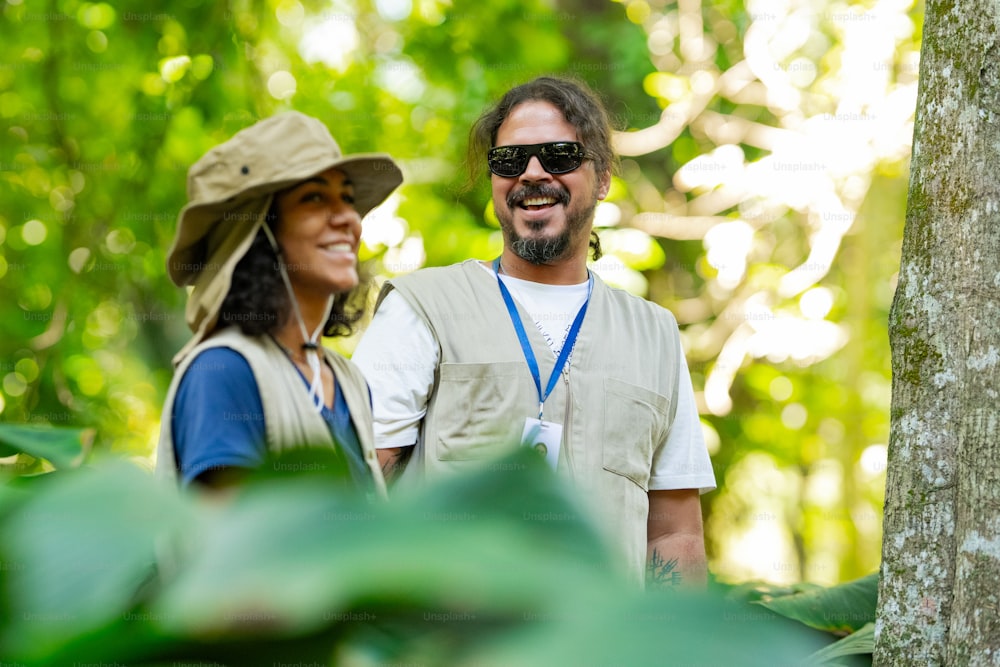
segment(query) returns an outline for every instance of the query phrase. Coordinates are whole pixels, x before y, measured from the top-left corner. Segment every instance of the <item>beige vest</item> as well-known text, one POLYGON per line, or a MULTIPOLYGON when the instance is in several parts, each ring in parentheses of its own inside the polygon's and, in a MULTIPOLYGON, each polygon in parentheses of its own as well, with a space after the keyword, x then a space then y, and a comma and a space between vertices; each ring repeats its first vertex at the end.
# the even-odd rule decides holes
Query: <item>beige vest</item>
MULTIPOLYGON (((284 353, 269 336, 248 337, 233 326, 220 331, 191 350, 178 365, 168 392, 162 415, 161 434, 157 450, 156 475, 176 480, 177 474, 171 423, 176 393, 182 377, 201 351, 211 348, 224 347, 237 351, 246 359, 256 380, 263 407, 267 444, 272 453, 309 445, 336 448, 335 442, 325 421, 313 408, 307 399, 301 377, 284 353)), ((380 497, 385 497, 385 485, 374 447, 371 410, 367 384, 360 372, 351 362, 327 349, 321 348, 331 366, 350 413, 364 456, 374 480, 376 492, 380 497)))
MULTIPOLYGON (((545 419, 564 425, 558 469, 581 489, 613 544, 622 550, 629 573, 641 581, 644 575, 646 547, 647 494, 655 447, 665 441, 675 414, 679 378, 677 325, 671 313, 657 305, 608 286, 595 276, 593 293, 569 363, 545 404, 545 419)), ((379 299, 395 287, 428 326, 440 348, 440 360, 419 439, 403 479, 411 480, 462 471, 518 446, 526 417, 537 417, 537 392, 495 278, 471 260, 449 267, 425 269, 387 283, 379 299)), ((556 359, 528 315, 518 307, 536 357, 544 388, 556 359)))

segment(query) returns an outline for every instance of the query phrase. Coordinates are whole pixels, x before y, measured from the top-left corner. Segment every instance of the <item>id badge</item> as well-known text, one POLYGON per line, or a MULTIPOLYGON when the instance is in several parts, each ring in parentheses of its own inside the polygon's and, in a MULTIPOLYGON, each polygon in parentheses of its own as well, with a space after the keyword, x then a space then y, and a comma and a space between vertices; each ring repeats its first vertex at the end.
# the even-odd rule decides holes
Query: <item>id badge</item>
POLYGON ((530 447, 543 456, 548 464, 553 470, 557 469, 562 435, 562 428, 561 424, 530 418, 526 418, 521 440, 522 446, 530 447))

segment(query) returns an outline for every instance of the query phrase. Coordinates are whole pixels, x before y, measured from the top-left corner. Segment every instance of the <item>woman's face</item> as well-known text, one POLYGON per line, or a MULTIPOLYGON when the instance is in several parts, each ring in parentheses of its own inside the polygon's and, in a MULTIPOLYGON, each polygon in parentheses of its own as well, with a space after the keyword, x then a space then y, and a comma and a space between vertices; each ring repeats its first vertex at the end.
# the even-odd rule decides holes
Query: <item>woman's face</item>
POLYGON ((281 248, 289 277, 298 298, 326 300, 330 294, 349 291, 358 284, 357 253, 361 231, 361 217, 354 207, 354 188, 345 173, 335 168, 331 168, 284 191, 276 197, 278 217, 276 237, 281 248))

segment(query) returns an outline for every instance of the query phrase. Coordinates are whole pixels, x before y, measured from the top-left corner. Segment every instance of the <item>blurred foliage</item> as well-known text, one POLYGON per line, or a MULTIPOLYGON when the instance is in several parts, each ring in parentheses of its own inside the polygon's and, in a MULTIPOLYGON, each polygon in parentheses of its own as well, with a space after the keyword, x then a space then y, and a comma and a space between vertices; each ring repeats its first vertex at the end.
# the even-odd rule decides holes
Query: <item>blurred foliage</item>
POLYGON ((793 618, 811 627, 837 634, 847 635, 858 632, 867 625, 875 622, 875 609, 874 602, 877 598, 878 574, 873 574, 857 580, 829 588, 811 587, 786 595, 776 596, 772 594, 759 601, 760 604, 789 618, 793 618))
POLYGON ((36 466, 40 466, 39 472, 48 472, 56 468, 66 468, 80 465, 88 452, 93 439, 93 431, 89 429, 35 425, 4 424, 0 424, 0 457, 4 462, 0 464, 0 471, 8 473, 8 477, 20 477, 30 475, 30 469, 36 466))
MULTIPOLYGON (((786 593, 773 589, 743 590, 718 586, 702 592, 677 589, 640 592, 615 574, 619 567, 573 493, 534 453, 524 450, 470 475, 402 498, 402 502, 369 504, 321 475, 260 474, 222 502, 153 482, 148 472, 118 461, 46 475, 46 482, 16 495, 0 495, 0 651, 9 663, 37 666, 79 664, 153 665, 205 664, 247 667, 279 664, 384 665, 660 665, 667 653, 671 664, 770 665, 870 664, 853 634, 842 641, 755 604, 755 595, 778 603, 786 593)), ((857 614, 874 607, 874 596, 857 604, 857 614)), ((822 591, 813 590, 810 598, 824 606, 822 591)), ((842 613, 836 603, 824 608, 842 613)))
MULTIPOLYGON (((833 584, 871 573, 879 561, 890 373, 885 325, 898 263, 923 7, 908 0, 867 0, 863 2, 732 0, 495 0, 240 0, 173 3, 159 10, 133 0, 110 4, 65 0, 6 0, 0 7, 0 278, 0 421, 96 429, 95 457, 121 453, 148 462, 174 355, 188 335, 183 319, 184 294, 165 277, 164 258, 184 196, 186 170, 206 149, 275 111, 293 107, 324 119, 346 151, 388 151, 403 163, 407 184, 366 222, 364 254, 377 278, 499 252, 501 244, 484 179, 467 189, 462 168, 468 128, 481 110, 511 85, 550 71, 583 78, 604 96, 621 131, 615 138, 624 164, 597 219, 608 256, 593 267, 608 281, 665 305, 678 316, 720 489, 703 497, 711 569, 723 579, 833 584)), ((349 354, 354 340, 332 343, 349 354)))

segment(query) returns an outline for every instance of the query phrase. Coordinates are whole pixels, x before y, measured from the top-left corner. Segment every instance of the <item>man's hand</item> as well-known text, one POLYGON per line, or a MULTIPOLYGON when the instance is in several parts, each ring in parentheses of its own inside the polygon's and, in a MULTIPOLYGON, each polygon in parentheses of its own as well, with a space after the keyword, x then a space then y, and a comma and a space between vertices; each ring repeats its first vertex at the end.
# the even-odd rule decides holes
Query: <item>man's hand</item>
POLYGON ((681 585, 703 587, 707 580, 707 569, 699 492, 696 488, 676 490, 656 490, 648 492, 649 504, 649 514, 647 522, 647 583, 649 587, 668 588, 681 585))
POLYGON ((385 480, 387 485, 395 480, 405 467, 413 451, 414 445, 381 449, 376 450, 379 463, 385 480))

